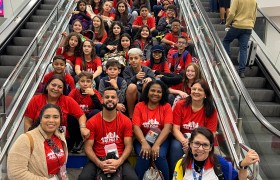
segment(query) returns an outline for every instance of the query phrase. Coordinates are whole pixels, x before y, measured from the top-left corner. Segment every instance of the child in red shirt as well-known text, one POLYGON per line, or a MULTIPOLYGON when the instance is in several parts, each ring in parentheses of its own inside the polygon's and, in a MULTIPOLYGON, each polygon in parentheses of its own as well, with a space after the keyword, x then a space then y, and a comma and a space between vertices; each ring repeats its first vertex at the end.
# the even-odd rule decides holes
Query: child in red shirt
POLYGON ((93 81, 94 79, 96 83, 99 83, 100 77, 101 72, 102 74, 102 68, 101 59, 97 56, 96 56, 93 42, 89 40, 85 40, 82 45, 83 51, 81 57, 78 57, 76 61, 75 67, 75 71, 78 76, 82 71, 86 71, 92 73, 93 75, 93 81))
POLYGON ((103 19, 105 28, 107 33, 109 32, 109 28, 111 27, 112 21, 114 21, 115 17, 115 13, 112 12, 112 2, 108 1, 105 1, 103 5, 102 9, 100 13, 100 15, 102 18, 103 19))
POLYGON ((132 25, 132 34, 136 34, 138 30, 139 30, 141 26, 146 25, 149 27, 153 37, 155 37, 157 35, 158 31, 156 30, 156 26, 154 17, 150 16, 149 15, 149 9, 146 5, 142 5, 140 8, 140 16, 137 16, 134 21, 132 25))
POLYGON ((74 72, 74 67, 76 59, 76 57, 80 55, 81 39, 81 38, 78 33, 72 32, 66 38, 64 44, 57 49, 56 54, 64 56, 66 59, 66 70, 65 68, 66 73, 68 73, 72 75, 74 72))
POLYGON ((75 85, 73 77, 69 74, 64 71, 66 67, 66 61, 65 57, 64 57, 60 55, 56 55, 53 59, 52 65, 53 69, 53 71, 45 75, 42 84, 45 85, 54 74, 58 74, 62 75, 65 79, 67 88, 66 93, 67 96, 71 90, 75 88, 75 85))

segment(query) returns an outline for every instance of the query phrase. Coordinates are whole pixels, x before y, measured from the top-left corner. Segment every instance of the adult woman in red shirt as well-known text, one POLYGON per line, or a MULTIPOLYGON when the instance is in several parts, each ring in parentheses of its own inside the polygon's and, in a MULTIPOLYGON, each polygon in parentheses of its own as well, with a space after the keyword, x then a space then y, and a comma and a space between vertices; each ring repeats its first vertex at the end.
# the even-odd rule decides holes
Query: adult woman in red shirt
MULTIPOLYGON (((75 118, 79 120, 80 129, 83 139, 85 139, 89 137, 89 131, 85 126, 86 121, 86 117, 84 113, 76 101, 70 97, 63 95, 66 94, 66 85, 64 78, 60 75, 53 75, 46 84, 45 87, 43 94, 41 94, 33 96, 28 105, 24 115, 24 131, 27 132, 28 130, 36 120, 39 116, 39 114, 43 106, 47 104, 55 104, 61 108, 62 114, 62 121, 61 125, 65 127, 66 129, 67 125, 67 119, 68 115, 74 116, 75 118)), ((65 137, 69 137, 68 133, 65 137)))
POLYGON ((216 132, 218 120, 217 117, 217 112, 214 106, 212 97, 209 86, 205 80, 197 80, 191 87, 191 91, 190 95, 185 99, 178 102, 175 107, 173 113, 174 124, 173 127, 173 134, 175 138, 171 141, 170 151, 175 153, 171 153, 169 159, 170 157, 170 172, 173 172, 177 161, 182 157, 184 153, 183 150, 188 150, 188 139, 192 131, 196 128, 200 126, 205 127, 209 129, 214 133, 216 132))
POLYGON ((171 107, 168 101, 168 89, 166 85, 161 81, 152 81, 147 84, 144 90, 141 98, 142 102, 139 102, 135 107, 132 121, 133 125, 133 129, 136 139, 134 143, 134 148, 139 157, 137 160, 135 169, 139 179, 143 179, 144 173, 149 167, 151 161, 153 160, 159 170, 163 173, 164 179, 169 179, 168 164, 166 159, 166 155, 168 151, 169 143, 168 136, 170 131, 172 127, 173 120, 171 107))
POLYGON ((67 147, 63 130, 61 126, 62 118, 62 113, 60 109, 57 105, 51 104, 46 104, 42 109, 36 122, 34 123, 29 132, 25 133, 20 136, 13 145, 8 155, 8 159, 7 164, 8 175, 9 179, 20 179, 24 180, 37 179, 58 179, 58 176, 61 176, 61 179, 66 179, 66 161, 68 153, 67 147))

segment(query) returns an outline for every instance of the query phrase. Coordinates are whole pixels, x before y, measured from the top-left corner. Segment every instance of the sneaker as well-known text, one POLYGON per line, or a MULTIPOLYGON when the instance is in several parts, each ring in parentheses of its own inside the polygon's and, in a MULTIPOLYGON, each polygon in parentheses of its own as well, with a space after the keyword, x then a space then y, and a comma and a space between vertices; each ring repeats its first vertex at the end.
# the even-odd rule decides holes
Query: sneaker
POLYGON ((240 78, 245 78, 245 73, 239 73, 240 78))
POLYGON ((84 143, 82 140, 78 145, 75 145, 71 151, 71 153, 78 154, 80 154, 84 143))
POLYGON ((225 20, 226 19, 221 19, 221 20, 220 24, 224 25, 226 23, 225 20))

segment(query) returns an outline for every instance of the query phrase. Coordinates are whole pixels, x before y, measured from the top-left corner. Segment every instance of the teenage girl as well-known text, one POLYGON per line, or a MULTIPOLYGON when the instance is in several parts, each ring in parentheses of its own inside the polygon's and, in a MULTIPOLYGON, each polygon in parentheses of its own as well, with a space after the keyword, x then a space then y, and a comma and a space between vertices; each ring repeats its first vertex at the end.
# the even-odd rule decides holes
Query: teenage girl
POLYGON ((132 40, 130 35, 126 33, 123 33, 120 37, 118 44, 117 49, 118 52, 123 51, 124 53, 125 58, 128 65, 129 55, 128 57, 128 52, 132 47, 132 40))
POLYGON ((137 48, 140 48, 143 52, 143 60, 147 60, 151 55, 151 51, 152 46, 158 45, 158 43, 156 39, 152 38, 151 34, 150 29, 147 25, 142 25, 137 34, 135 36, 134 46, 137 48))
POLYGON ((123 1, 119 1, 116 6, 116 15, 115 19, 116 21, 120 21, 124 27, 125 32, 131 34, 133 20, 134 20, 132 15, 129 13, 128 8, 128 4, 123 1))
POLYGON ((72 12, 72 16, 70 22, 71 26, 72 25, 74 20, 78 19, 81 20, 83 27, 83 29, 87 30, 87 28, 88 30, 91 24, 91 19, 90 15, 86 10, 86 2, 84 0, 80 0, 77 4, 76 10, 72 12))
POLYGON ((106 1, 103 3, 103 7, 100 13, 100 15, 102 18, 103 19, 105 28, 108 33, 110 26, 111 28, 112 21, 114 21, 115 17, 115 13, 112 12, 112 2, 110 1, 106 1))
POLYGON ((102 18, 99 16, 94 16, 92 20, 93 24, 92 25, 92 34, 90 33, 85 33, 88 38, 93 40, 94 44, 95 44, 96 52, 97 55, 100 55, 100 49, 102 45, 107 38, 107 32, 106 32, 102 18))
POLYGON ((120 36, 123 32, 123 27, 121 23, 122 22, 115 21, 114 23, 113 21, 111 28, 109 30, 109 34, 108 38, 104 41, 103 45, 101 46, 100 57, 105 57, 103 56, 107 53, 113 52, 117 49, 117 45, 119 41, 120 37, 120 36))
POLYGON ((101 12, 102 8, 102 0, 92 0, 92 4, 91 4, 94 15, 97 15, 101 12))
MULTIPOLYGON (((191 63, 186 67, 182 83, 179 84, 174 86, 171 86, 169 89, 170 94, 173 94, 174 96, 179 95, 178 97, 178 101, 180 99, 183 99, 190 95, 191 89, 191 87, 193 83, 197 80, 202 78, 201 72, 199 67, 198 65, 194 63, 191 63)), ((175 106, 175 104, 172 105, 175 106)))
POLYGON ((101 59, 97 56, 96 55, 93 41, 89 40, 87 40, 83 42, 82 46, 82 50, 81 57, 78 57, 76 61, 75 68, 75 72, 78 76, 82 71, 86 71, 89 72, 93 74, 93 78, 95 81, 97 86, 95 87, 99 87, 100 74, 102 73, 102 68, 101 59))
POLYGON ((66 67, 65 72, 70 74, 73 75, 74 73, 74 67, 76 59, 76 57, 78 57, 80 55, 81 39, 80 35, 77 33, 73 32, 66 36, 66 37, 63 45, 58 48, 56 52, 57 55, 61 55, 65 57, 66 59, 66 67))

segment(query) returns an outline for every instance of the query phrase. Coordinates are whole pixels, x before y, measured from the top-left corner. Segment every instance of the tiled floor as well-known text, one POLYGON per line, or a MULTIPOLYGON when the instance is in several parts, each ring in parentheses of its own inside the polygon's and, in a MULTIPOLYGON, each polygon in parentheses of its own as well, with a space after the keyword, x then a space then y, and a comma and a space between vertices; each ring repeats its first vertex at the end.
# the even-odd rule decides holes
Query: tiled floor
POLYGON ((80 173, 81 173, 82 169, 69 168, 68 170, 67 168, 68 176, 69 180, 77 180, 80 173))

